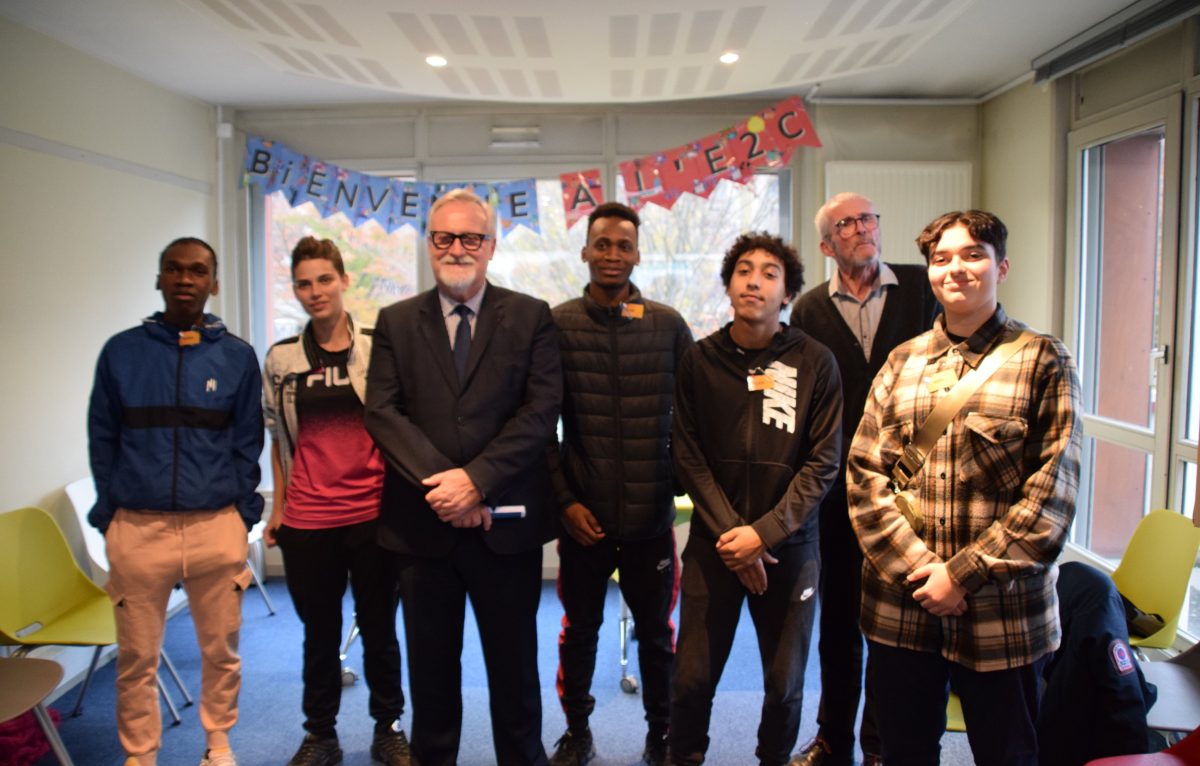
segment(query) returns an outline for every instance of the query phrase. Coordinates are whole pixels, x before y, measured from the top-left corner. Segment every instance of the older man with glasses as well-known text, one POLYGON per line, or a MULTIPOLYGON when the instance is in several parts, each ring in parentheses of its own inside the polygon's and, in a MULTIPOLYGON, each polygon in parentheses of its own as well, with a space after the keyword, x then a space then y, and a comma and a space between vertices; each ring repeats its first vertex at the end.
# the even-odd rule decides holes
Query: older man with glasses
POLYGON ((413 761, 424 766, 449 766, 457 761, 463 711, 460 658, 467 596, 477 620, 488 680, 496 764, 545 765, 548 761, 541 739, 541 703, 537 661, 536 614, 540 597, 542 545, 554 535, 546 448, 554 441, 563 390, 556 330, 547 303, 488 283, 485 275, 495 248, 495 211, 470 191, 455 190, 438 199, 429 211, 427 242, 436 288, 381 310, 376 328, 368 377, 365 423, 387 461, 379 523, 381 544, 405 557, 400 579, 410 671, 413 761))
MULTIPOLYGON (((819 512, 821 554, 819 648, 822 690, 818 713, 819 735, 791 761, 800 766, 848 766, 853 763, 854 730, 863 683, 863 640, 858 621, 861 590, 862 555, 849 521, 845 477, 848 448, 861 418, 871 382, 895 345, 930 328, 937 309, 924 268, 917 265, 890 265, 881 261, 880 216, 871 200, 856 193, 841 193, 830 198, 814 217, 821 251, 838 266, 831 279, 809 290, 797 300, 790 321, 831 349, 839 365, 843 389, 843 454, 837 482, 823 500, 819 512)), ((864 766, 879 764, 880 747, 873 716, 871 690, 868 686, 860 735, 864 766)))

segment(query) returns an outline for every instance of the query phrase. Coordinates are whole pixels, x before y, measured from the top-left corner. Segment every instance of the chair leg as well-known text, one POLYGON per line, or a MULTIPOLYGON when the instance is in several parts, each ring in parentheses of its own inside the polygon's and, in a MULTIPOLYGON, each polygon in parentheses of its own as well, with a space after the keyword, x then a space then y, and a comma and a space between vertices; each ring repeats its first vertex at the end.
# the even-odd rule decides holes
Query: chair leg
POLYGON ((351 624, 340 652, 340 659, 344 662, 348 655, 350 648, 359 635, 359 629, 357 623, 356 613, 352 620, 351 624))
POLYGON ((343 664, 341 673, 342 683, 343 686, 352 686, 357 680, 357 672, 346 663, 350 648, 359 635, 360 632, 357 623, 357 617, 355 613, 348 631, 343 645, 340 651, 339 659, 343 664))
POLYGON ((173 701, 167 691, 165 686, 162 681, 161 675, 156 674, 156 684, 160 695, 163 701, 167 706, 173 722, 172 725, 179 725, 181 722, 181 718, 173 701))
POLYGON ((172 662, 163 648, 160 652, 161 665, 166 669, 181 693, 185 701, 185 706, 191 706, 194 701, 172 662))
POLYGON ((254 584, 258 589, 268 609, 270 615, 275 615, 275 609, 271 600, 264 586, 259 573, 251 560, 247 559, 247 565, 251 572, 254 584))
POLYGON ((97 646, 94 651, 87 673, 83 682, 75 704, 70 714, 70 717, 76 717, 80 715, 82 711, 82 703, 85 695, 89 687, 101 653, 102 647, 97 646))
POLYGON ((639 684, 637 678, 629 674, 629 639, 632 626, 632 619, 627 605, 623 597, 618 593, 619 605, 619 641, 620 655, 619 659, 621 672, 620 687, 626 693, 633 694, 637 692, 639 684))
POLYGON ((51 748, 59 762, 63 766, 73 766, 73 762, 44 705, 40 703, 33 708, 33 712, 51 748))

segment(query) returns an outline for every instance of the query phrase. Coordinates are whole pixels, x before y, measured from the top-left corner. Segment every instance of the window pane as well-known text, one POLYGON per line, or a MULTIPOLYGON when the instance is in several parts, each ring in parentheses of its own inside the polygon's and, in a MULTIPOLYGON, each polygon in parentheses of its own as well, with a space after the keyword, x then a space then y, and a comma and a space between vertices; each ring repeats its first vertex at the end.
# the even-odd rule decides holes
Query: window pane
MULTIPOLYGON (((1182 361, 1186 366, 1184 373, 1185 389, 1183 395, 1186 415, 1184 430, 1185 439, 1194 443, 1200 439, 1200 406, 1196 389, 1198 384, 1196 362, 1200 349, 1200 235, 1193 236, 1192 269, 1191 267, 1192 289, 1190 308, 1190 351, 1182 361)), ((1195 220, 1200 229, 1200 190, 1195 190, 1196 203, 1195 220)), ((1186 316, 1180 322, 1186 326, 1186 316)), ((1200 155, 1197 160, 1200 165, 1200 155)))
MULTIPOLYGON (((685 317, 697 338, 708 335, 730 319, 728 302, 719 278, 720 263, 725 251, 739 234, 753 229, 780 233, 779 174, 758 174, 746 185, 722 182, 707 200, 686 194, 668 211, 651 203, 642 208, 639 235, 640 262, 632 279, 646 297, 672 306, 685 317)), ((587 269, 579 258, 586 239, 586 220, 567 231, 561 201, 561 186, 558 178, 537 181, 541 235, 520 226, 502 238, 487 274, 495 283, 539 297, 553 306, 579 295, 588 279, 587 269)), ((625 200, 624 187, 618 188, 618 199, 625 200)))
POLYGON ((293 208, 286 200, 282 192, 275 192, 265 198, 264 213, 265 222, 266 290, 265 300, 267 343, 297 334, 308 319, 292 292, 290 264, 292 249, 301 238, 308 235, 331 239, 341 251, 346 271, 351 277, 351 285, 344 297, 345 307, 362 323, 373 325, 379 309, 416 292, 417 268, 417 232, 408 225, 389 234, 373 220, 356 228, 341 212, 323 219, 312 203, 305 203, 293 208))
POLYGON ((1160 128, 1087 149, 1084 154, 1082 245, 1082 293, 1080 327, 1084 329, 1080 363, 1088 412, 1145 429, 1154 427, 1156 371, 1151 351, 1160 343, 1157 334, 1160 290, 1162 169, 1164 133, 1160 128))
POLYGON ((1137 525, 1147 512, 1150 482, 1151 456, 1141 451, 1086 437, 1083 444, 1082 472, 1084 479, 1077 502, 1077 527, 1090 521, 1090 540, 1074 540, 1102 556, 1120 558, 1137 525))
MULTIPOLYGON (((1194 567, 1192 573, 1184 604, 1179 621, 1179 629, 1195 635, 1200 632, 1200 567, 1194 567)), ((1191 516, 1195 504, 1197 485, 1197 463, 1185 460, 1183 464, 1184 504, 1180 509, 1185 516, 1191 516)))
POLYGON ((538 213, 541 233, 537 234, 523 226, 518 226, 502 238, 488 267, 488 279, 497 284, 532 295, 545 301, 552 307, 579 295, 587 281, 587 270, 579 258, 584 243, 586 222, 579 223, 567 232, 562 201, 561 183, 559 179, 539 179, 537 183, 538 213))
MULTIPOLYGON (((750 231, 765 231, 779 236, 781 228, 779 192, 782 174, 755 174, 747 185, 722 181, 707 199, 684 193, 670 211, 650 203, 641 209, 640 245, 641 263, 633 278, 646 297, 666 303, 679 311, 688 322, 696 339, 707 336, 731 319, 729 303, 720 280, 720 266, 725 252, 739 234, 750 231)), ((618 177, 618 199, 626 200, 622 179, 618 177)))

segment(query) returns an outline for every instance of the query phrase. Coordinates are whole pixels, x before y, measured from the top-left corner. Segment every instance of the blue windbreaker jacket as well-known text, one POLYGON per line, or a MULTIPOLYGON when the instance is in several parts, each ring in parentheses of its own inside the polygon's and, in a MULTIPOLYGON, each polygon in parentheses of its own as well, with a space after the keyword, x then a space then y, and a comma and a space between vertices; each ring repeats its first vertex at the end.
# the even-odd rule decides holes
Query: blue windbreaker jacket
POLYGON ((256 492, 260 477, 259 458, 265 437, 261 409, 261 379, 253 347, 228 332, 219 318, 206 313, 197 343, 181 341, 181 329, 164 323, 161 311, 143 321, 142 325, 117 334, 106 343, 97 363, 88 419, 90 461, 99 499, 89 514, 89 522, 104 532, 117 508, 160 511, 211 510, 234 504, 249 529, 261 517, 264 499, 256 492))

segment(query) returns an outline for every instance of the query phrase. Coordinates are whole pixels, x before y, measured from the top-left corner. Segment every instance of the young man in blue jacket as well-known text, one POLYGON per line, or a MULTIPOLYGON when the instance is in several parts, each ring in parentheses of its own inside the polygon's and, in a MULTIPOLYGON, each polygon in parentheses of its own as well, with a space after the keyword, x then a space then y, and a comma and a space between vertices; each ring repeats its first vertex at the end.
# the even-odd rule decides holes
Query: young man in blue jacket
POLYGON ((166 308, 107 341, 97 364, 88 420, 90 461, 98 498, 88 520, 105 534, 110 571, 107 589, 114 603, 118 637, 117 692, 118 737, 128 756, 126 766, 156 765, 160 745, 161 721, 155 681, 168 597, 175 584, 181 581, 188 594, 202 661, 200 716, 207 738, 201 766, 237 766, 227 736, 237 717, 240 665, 237 649, 241 617, 241 595, 251 579, 246 563, 248 529, 260 519, 264 500, 255 492, 260 476, 258 460, 263 444, 261 381, 253 348, 228 332, 217 317, 204 313, 205 302, 218 290, 216 253, 203 240, 181 237, 162 250, 156 286, 163 296, 166 308))

